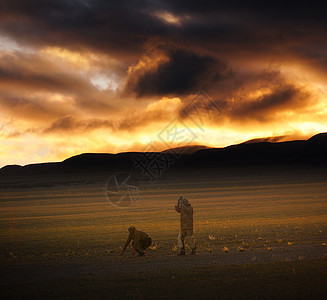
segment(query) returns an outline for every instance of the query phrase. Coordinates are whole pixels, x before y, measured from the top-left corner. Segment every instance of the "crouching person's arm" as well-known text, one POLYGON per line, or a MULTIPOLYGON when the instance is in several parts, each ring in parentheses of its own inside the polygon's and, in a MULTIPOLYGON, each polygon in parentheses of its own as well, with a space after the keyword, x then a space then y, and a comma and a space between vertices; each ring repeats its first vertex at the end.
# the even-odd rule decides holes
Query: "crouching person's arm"
POLYGON ((140 246, 141 246, 140 241, 140 237, 138 236, 136 236, 134 240, 133 251, 135 251, 139 253, 141 251, 140 246))
POLYGON ((127 240, 126 241, 120 254, 121 256, 123 255, 125 251, 132 239, 132 235, 133 237, 132 233, 130 233, 127 240))

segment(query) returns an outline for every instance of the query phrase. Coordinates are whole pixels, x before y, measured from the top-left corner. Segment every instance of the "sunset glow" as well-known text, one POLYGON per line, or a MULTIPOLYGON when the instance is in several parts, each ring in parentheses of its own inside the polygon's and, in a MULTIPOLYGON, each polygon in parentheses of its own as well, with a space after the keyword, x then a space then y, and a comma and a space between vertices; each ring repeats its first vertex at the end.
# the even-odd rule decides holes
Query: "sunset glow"
POLYGON ((279 17, 279 24, 275 20, 275 12, 259 7, 250 11, 242 4, 236 9, 229 6, 200 8, 185 4, 184 8, 169 1, 165 4, 153 2, 132 9, 128 6, 101 1, 96 5, 91 1, 77 1, 74 9, 62 0, 48 8, 46 2, 31 1, 31 9, 23 9, 14 1, 5 1, 0 17, 0 167, 9 164, 25 164, 50 161, 59 161, 84 152, 107 152, 146 151, 151 144, 157 152, 174 146, 194 144, 221 147, 256 138, 278 136, 282 140, 303 139, 327 130, 327 96, 326 41, 322 39, 326 24, 317 22, 311 14, 300 20, 296 13, 279 17), (188 132, 189 136, 163 138, 164 130, 170 126, 188 132))

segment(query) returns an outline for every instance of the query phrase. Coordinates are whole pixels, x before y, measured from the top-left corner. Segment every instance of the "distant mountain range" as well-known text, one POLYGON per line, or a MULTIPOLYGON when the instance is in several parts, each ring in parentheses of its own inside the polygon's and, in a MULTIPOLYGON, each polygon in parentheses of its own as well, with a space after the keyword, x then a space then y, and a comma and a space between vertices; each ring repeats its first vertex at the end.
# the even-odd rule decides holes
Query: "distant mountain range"
POLYGON ((230 146, 223 148, 209 148, 205 146, 192 146, 170 149, 160 152, 130 152, 114 154, 101 154, 87 153, 71 157, 61 162, 51 163, 30 164, 25 166, 13 165, 8 165, 0 169, 0 177, 7 176, 34 175, 51 174, 59 174, 99 172, 119 172, 134 171, 147 172, 146 168, 155 167, 160 168, 169 165, 169 172, 192 169, 197 170, 218 168, 222 166, 241 166, 280 165, 314 165, 320 167, 327 166, 327 133, 322 133, 314 136, 307 140, 302 140, 283 142, 269 142, 275 140, 271 138, 253 140, 244 143, 230 146))

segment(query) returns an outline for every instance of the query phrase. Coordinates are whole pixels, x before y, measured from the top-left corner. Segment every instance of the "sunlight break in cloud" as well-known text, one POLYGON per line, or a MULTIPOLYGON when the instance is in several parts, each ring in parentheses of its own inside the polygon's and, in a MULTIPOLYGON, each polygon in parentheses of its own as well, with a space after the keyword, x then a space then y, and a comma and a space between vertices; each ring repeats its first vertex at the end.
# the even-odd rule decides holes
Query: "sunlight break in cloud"
POLYGON ((155 16, 159 19, 166 23, 174 25, 181 25, 183 20, 182 18, 167 11, 158 11, 154 13, 154 17, 155 16))

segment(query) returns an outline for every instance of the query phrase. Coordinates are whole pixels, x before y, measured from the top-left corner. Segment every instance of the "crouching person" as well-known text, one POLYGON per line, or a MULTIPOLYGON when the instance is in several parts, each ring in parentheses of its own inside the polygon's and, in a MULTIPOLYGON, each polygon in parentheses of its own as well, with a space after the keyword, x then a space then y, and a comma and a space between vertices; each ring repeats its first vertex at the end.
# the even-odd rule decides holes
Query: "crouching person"
POLYGON ((123 255, 126 249, 132 240, 133 240, 132 247, 133 245, 133 250, 135 250, 138 254, 138 256, 144 256, 145 254, 145 250, 151 245, 152 241, 151 237, 149 235, 142 231, 136 230, 135 226, 128 227, 129 235, 125 244, 120 254, 121 255, 123 255))
POLYGON ((193 232, 193 208, 189 201, 187 199, 180 197, 176 206, 175 205, 175 209, 179 214, 180 212, 180 230, 177 241, 178 241, 179 251, 178 255, 185 255, 185 243, 184 245, 185 239, 192 250, 191 254, 196 254, 196 246, 194 241, 193 232))

